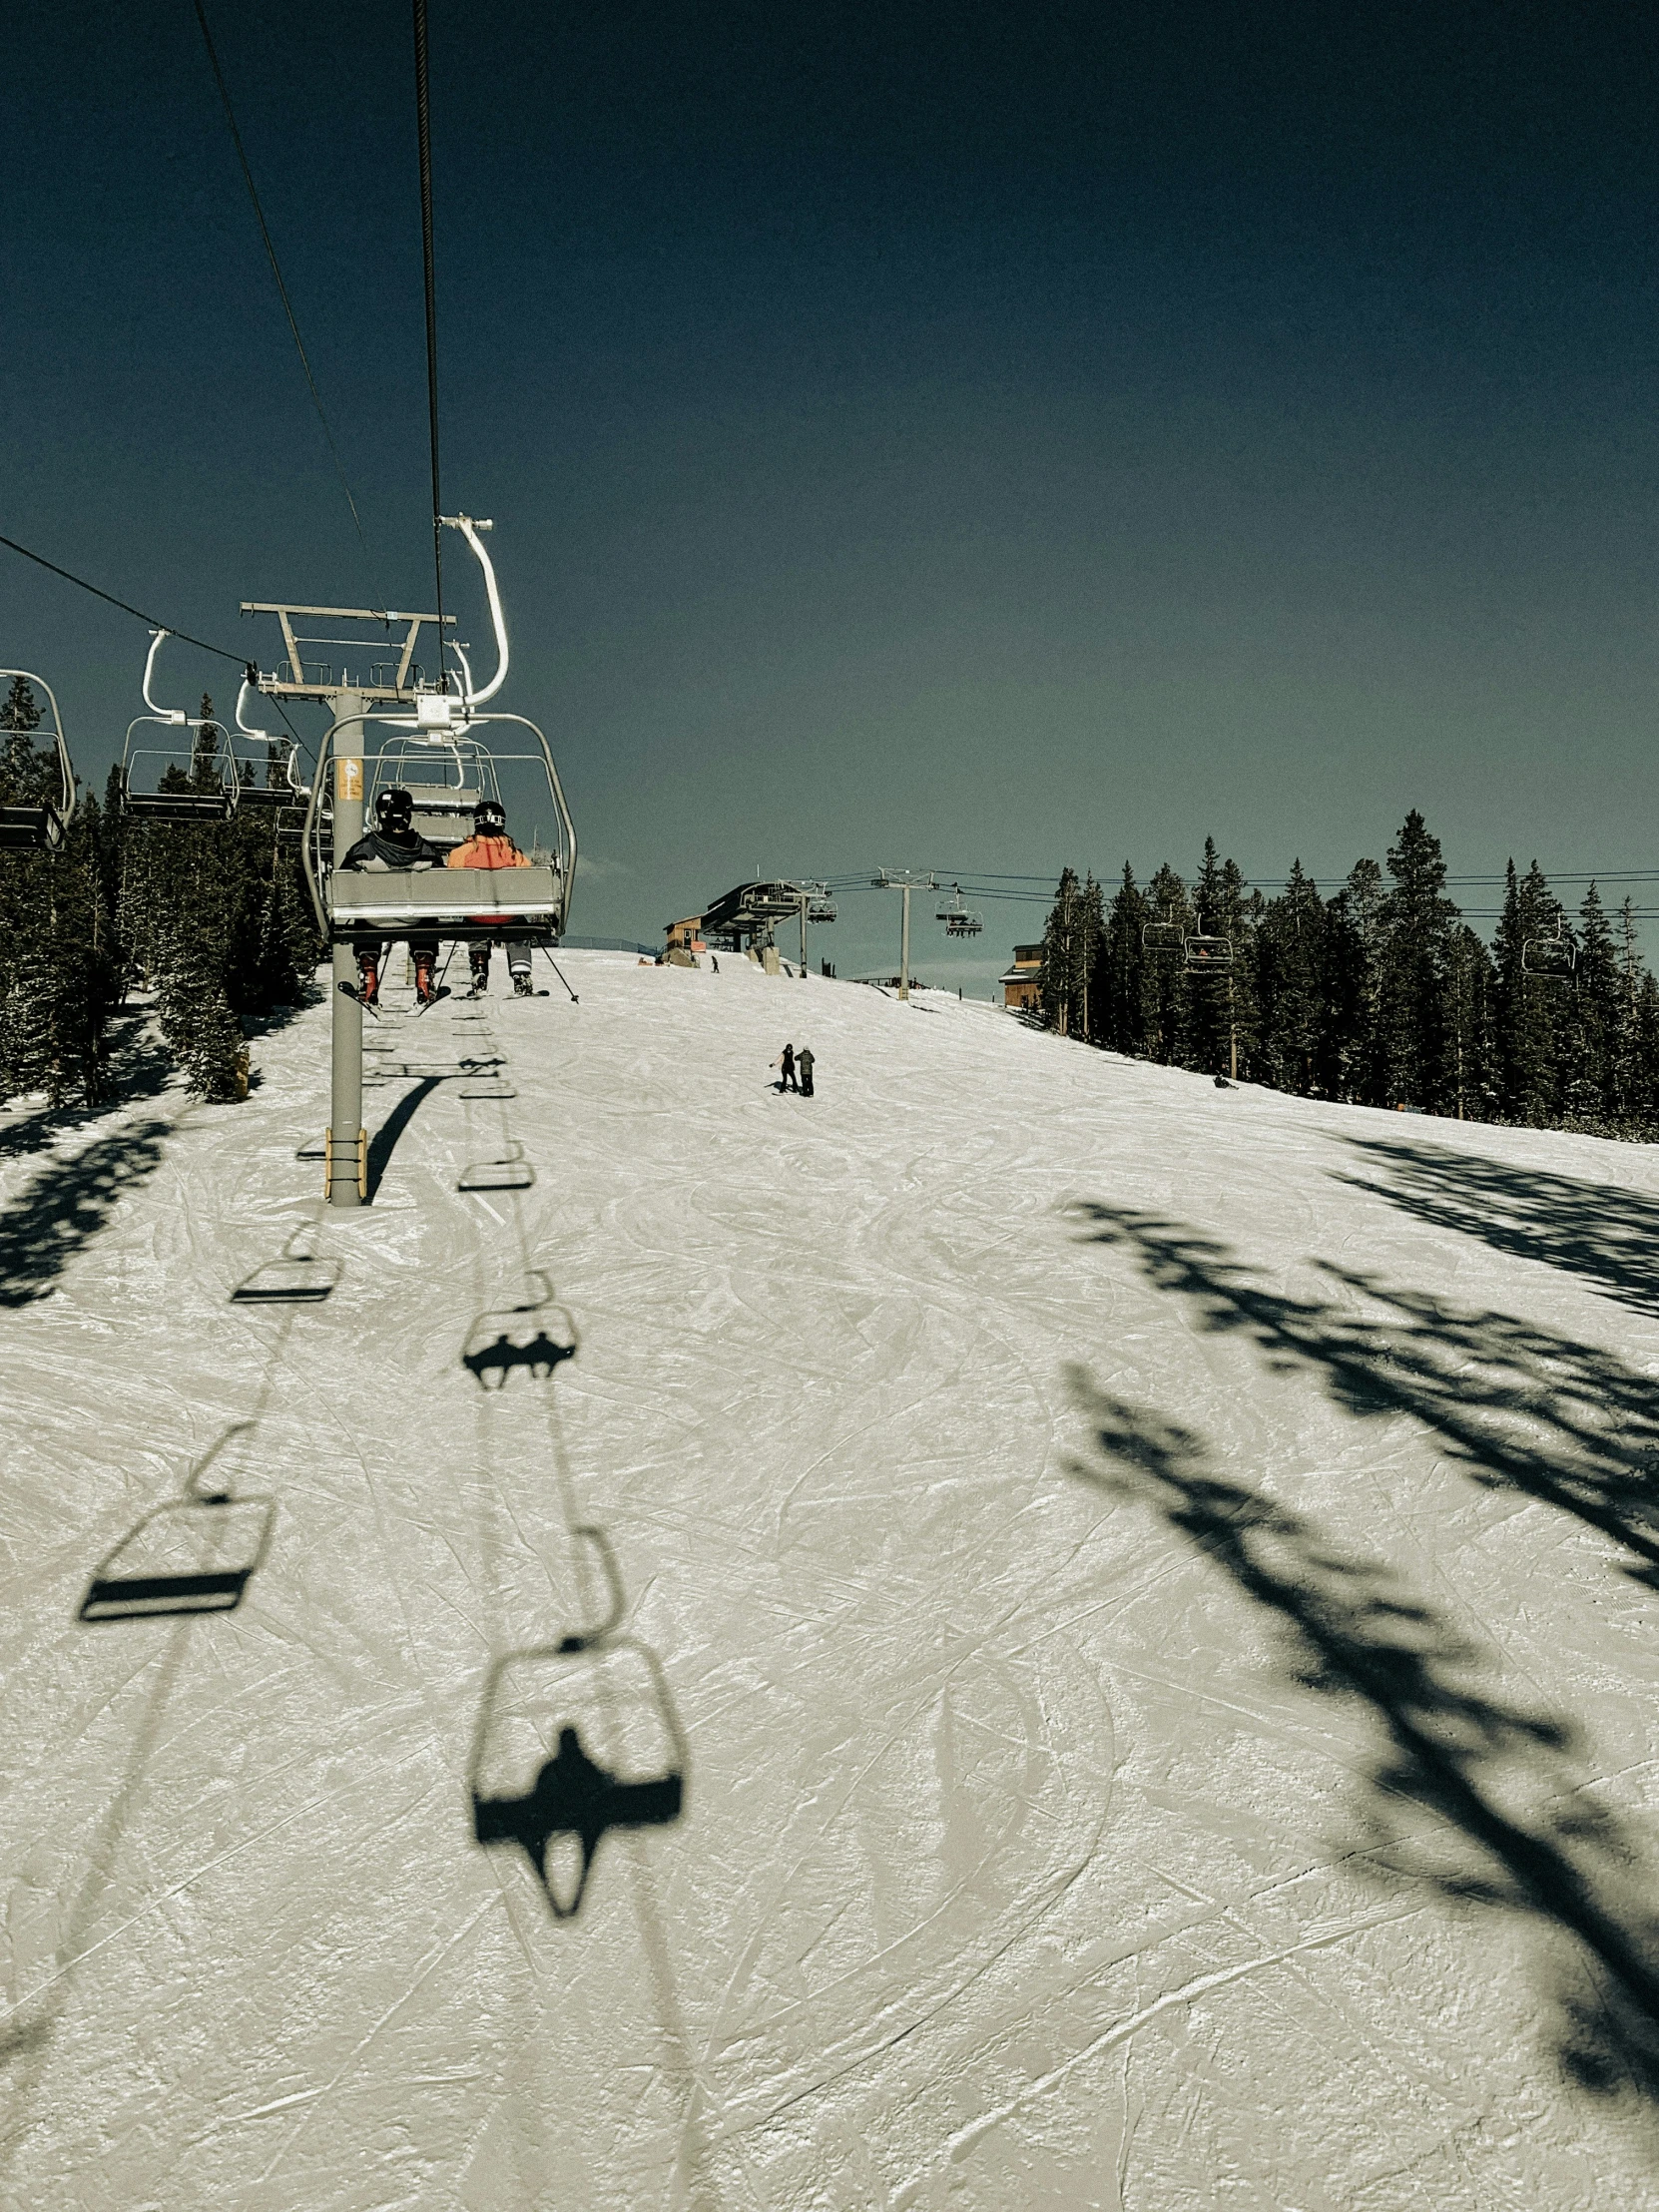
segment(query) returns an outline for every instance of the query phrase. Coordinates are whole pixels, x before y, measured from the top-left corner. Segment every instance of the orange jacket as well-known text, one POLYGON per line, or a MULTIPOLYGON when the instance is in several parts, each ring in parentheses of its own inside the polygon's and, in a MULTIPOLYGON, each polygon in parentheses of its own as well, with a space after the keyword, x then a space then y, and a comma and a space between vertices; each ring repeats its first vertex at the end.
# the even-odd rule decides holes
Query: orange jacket
POLYGON ((500 868, 529 866, 530 862, 509 836, 474 835, 448 853, 445 864, 452 868, 500 868))

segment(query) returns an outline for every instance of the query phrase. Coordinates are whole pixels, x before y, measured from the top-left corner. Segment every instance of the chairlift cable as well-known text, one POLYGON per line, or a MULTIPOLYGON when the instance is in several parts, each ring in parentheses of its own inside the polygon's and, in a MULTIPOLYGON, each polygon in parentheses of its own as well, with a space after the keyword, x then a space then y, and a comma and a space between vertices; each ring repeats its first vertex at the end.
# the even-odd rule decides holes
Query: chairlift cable
POLYGON ((319 422, 362 549, 374 597, 383 604, 384 596, 375 584, 372 559, 358 511, 313 374, 251 170, 206 15, 203 0, 194 0, 195 10, 228 125, 271 268, 311 398, 319 422))
POLYGON ((434 562, 438 649, 439 690, 448 690, 448 672, 443 651, 444 611, 442 587, 439 421, 436 358, 435 276, 431 183, 428 50, 426 0, 413 0, 413 31, 422 240, 434 562))
POLYGON ((229 651, 202 640, 120 599, 6 536, 0 535, 1 544, 69 582, 142 621, 153 629, 165 629, 168 633, 209 653, 229 660, 245 668, 251 665, 246 654, 229 651))

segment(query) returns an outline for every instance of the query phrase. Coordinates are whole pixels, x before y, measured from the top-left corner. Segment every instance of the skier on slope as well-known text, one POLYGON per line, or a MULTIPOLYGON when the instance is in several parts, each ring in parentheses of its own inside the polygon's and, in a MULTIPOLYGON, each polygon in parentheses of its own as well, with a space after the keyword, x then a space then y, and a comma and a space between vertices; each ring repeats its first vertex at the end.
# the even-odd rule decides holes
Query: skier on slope
POLYGON ((799 1089, 796 1073, 796 1060, 793 1044, 786 1043, 780 1060, 771 1064, 781 1069, 780 1081, 777 1087, 780 1093, 799 1089))
MULTIPOLYGON (((389 789, 378 794, 374 804, 375 826, 348 849, 339 862, 341 869, 376 872, 422 870, 437 866, 440 855, 412 827, 412 796, 404 789, 389 789)), ((371 1007, 378 1003, 381 965, 390 939, 379 939, 356 945, 360 1001, 371 1007)), ((433 971, 439 943, 435 935, 408 938, 409 951, 414 963, 417 997, 424 1006, 434 999, 433 971)))
MULTIPOLYGON (((447 854, 447 867, 491 869, 527 866, 531 863, 507 832, 505 810, 498 801, 484 799, 474 810, 474 834, 447 854)), ((516 995, 533 996, 530 977, 532 947, 523 941, 507 943, 507 962, 516 995)), ((479 997, 487 990, 491 943, 485 941, 470 945, 471 997, 479 997)))
POLYGON ((809 1046, 804 1045, 796 1055, 796 1064, 799 1075, 800 1093, 803 1097, 812 1097, 814 1093, 814 1075, 815 1056, 809 1046))

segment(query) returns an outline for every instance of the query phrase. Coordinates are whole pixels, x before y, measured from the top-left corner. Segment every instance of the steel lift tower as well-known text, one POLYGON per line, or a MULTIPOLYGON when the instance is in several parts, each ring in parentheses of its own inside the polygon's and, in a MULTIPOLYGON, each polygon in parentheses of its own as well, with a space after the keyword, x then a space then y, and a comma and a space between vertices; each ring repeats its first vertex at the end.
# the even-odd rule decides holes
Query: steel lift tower
MULTIPOLYGON (((333 756, 332 832, 334 852, 340 855, 363 834, 363 720, 375 705, 416 707, 414 655, 424 625, 453 627, 454 616, 244 601, 242 613, 276 615, 287 657, 273 675, 259 674, 258 689, 270 696, 317 703, 329 709, 333 735, 347 741, 333 756), (376 662, 371 640, 298 636, 293 627, 295 618, 374 624, 389 632, 392 625, 408 625, 399 649, 389 641, 376 662), (315 660, 307 672, 301 647, 341 649, 367 661, 368 681, 341 671, 335 683, 333 665, 315 660)), ((332 949, 332 1011, 330 1116, 325 1142, 325 1200, 331 1206, 358 1207, 367 1195, 367 1142, 362 1110, 362 1008, 356 997, 336 987, 343 982, 355 992, 356 968, 352 944, 335 940, 332 949)), ((444 661, 440 636, 437 662, 444 661)))

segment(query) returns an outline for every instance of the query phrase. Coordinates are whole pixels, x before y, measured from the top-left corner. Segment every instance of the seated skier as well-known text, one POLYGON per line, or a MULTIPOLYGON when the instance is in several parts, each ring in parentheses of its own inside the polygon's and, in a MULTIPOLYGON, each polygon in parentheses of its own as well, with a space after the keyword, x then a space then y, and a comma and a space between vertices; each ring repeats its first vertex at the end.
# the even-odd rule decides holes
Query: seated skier
MULTIPOLYGON (((474 834, 447 854, 446 865, 451 868, 517 868, 531 863, 507 832, 504 808, 498 801, 484 800, 474 810, 474 834)), ((517 996, 534 995, 530 977, 532 949, 527 942, 510 942, 507 946, 507 962, 517 996)), ((471 997, 479 997, 487 990, 491 944, 486 941, 470 945, 471 997)))
MULTIPOLYGON (((379 792, 374 803, 375 827, 348 849, 339 862, 341 869, 377 872, 420 870, 437 866, 440 853, 412 829, 412 796, 403 788, 379 792)), ((359 997, 370 1007, 378 1002, 381 965, 390 939, 358 943, 355 954, 359 972, 359 997)), ((416 994, 422 1005, 431 1004, 436 994, 432 977, 439 943, 435 935, 408 938, 409 950, 414 963, 416 994)))

